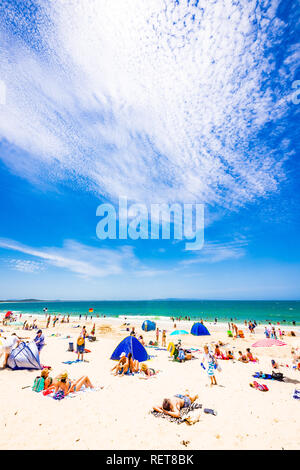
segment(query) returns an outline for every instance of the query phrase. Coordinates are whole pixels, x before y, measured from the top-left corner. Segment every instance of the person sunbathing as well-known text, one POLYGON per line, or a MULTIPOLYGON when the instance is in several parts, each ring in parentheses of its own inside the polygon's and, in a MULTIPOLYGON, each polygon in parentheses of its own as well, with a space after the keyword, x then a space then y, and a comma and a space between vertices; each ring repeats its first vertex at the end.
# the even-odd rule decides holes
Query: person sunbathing
POLYGON ((57 383, 54 389, 54 394, 61 390, 64 394, 65 397, 66 396, 70 393, 75 392, 81 391, 80 390, 84 384, 86 388, 94 388, 94 387, 87 376, 83 376, 78 379, 74 381, 73 381, 69 378, 67 373, 64 373, 59 376, 57 383))
POLYGON ((230 351, 226 351, 226 358, 229 359, 234 359, 234 356, 232 352, 230 351))
POLYGON ((251 352, 250 348, 248 348, 246 349, 247 353, 247 357, 250 362, 259 362, 258 358, 257 357, 253 357, 252 353, 251 352))
POLYGON ((133 358, 133 356, 131 352, 129 352, 127 358, 127 362, 124 367, 122 375, 126 374, 129 370, 130 373, 135 373, 139 371, 139 362, 133 358))
POLYGON ((239 356, 238 361, 245 363, 248 363, 249 361, 247 357, 245 356, 247 355, 243 355, 241 351, 239 351, 240 358, 239 356))
POLYGON ((57 378, 53 379, 49 374, 49 370, 50 369, 46 368, 41 371, 41 377, 44 378, 44 390, 50 389, 54 389, 56 386, 58 382, 57 383, 57 378))
POLYGON ((171 416, 176 418, 180 418, 180 409, 188 407, 198 398, 198 394, 193 397, 186 392, 185 395, 179 394, 176 395, 170 399, 166 398, 163 401, 162 406, 153 406, 153 410, 162 413, 167 414, 171 416))
POLYGON ((219 346, 218 343, 215 347, 215 351, 214 354, 217 359, 226 359, 226 355, 225 357, 224 355, 221 351, 219 346))
POLYGON ((116 371, 114 375, 116 375, 120 374, 123 370, 125 366, 127 363, 127 359, 125 353, 126 352, 122 352, 120 356, 120 358, 117 365, 112 368, 111 371, 112 373, 114 370, 116 371))
POLYGON ((160 371, 155 371, 155 369, 151 368, 149 368, 144 362, 141 366, 141 367, 140 371, 144 373, 147 377, 150 377, 155 375, 160 371))

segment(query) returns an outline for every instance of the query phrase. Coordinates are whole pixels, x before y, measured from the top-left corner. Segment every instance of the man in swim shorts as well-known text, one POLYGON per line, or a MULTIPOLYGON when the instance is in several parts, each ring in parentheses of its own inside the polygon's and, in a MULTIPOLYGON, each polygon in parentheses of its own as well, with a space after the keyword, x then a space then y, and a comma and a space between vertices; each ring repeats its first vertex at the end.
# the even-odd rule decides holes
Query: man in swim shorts
POLYGON ((188 407, 198 398, 198 394, 193 397, 186 392, 185 395, 181 394, 176 395, 170 399, 165 398, 163 401, 162 406, 153 406, 153 410, 169 415, 173 417, 180 418, 180 409, 188 407))

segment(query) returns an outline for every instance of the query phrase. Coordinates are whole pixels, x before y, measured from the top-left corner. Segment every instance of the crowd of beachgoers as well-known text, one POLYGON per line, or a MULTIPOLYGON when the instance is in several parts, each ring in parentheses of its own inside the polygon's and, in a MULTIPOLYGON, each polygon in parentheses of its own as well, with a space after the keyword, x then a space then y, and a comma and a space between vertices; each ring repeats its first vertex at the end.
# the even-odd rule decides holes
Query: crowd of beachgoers
MULTIPOLYGON (((34 316, 10 315, 1 319, 0 343, 0 353, 3 359, 2 370, 11 368, 10 357, 15 357, 17 349, 26 344, 35 344, 37 353, 38 371, 30 386, 23 387, 59 401, 65 398, 77 396, 83 391, 104 391, 106 385, 95 369, 89 369, 89 374, 85 373, 76 374, 65 369, 66 364, 71 369, 73 364, 80 363, 83 367, 90 362, 95 346, 106 338, 114 339, 115 347, 126 338, 134 338, 147 353, 147 358, 140 360, 134 349, 120 351, 114 363, 106 371, 112 378, 134 376, 148 380, 155 378, 157 383, 161 380, 162 387, 168 378, 168 369, 162 366, 156 358, 163 357, 174 363, 190 363, 193 368, 193 375, 203 373, 207 378, 203 385, 213 389, 217 387, 224 387, 225 375, 231 373, 225 364, 251 364, 256 367, 249 376, 248 387, 263 392, 269 392, 272 383, 285 382, 287 371, 291 374, 298 374, 287 382, 296 385, 292 397, 295 401, 300 399, 300 392, 297 386, 300 381, 300 363, 299 332, 294 328, 283 329, 282 325, 269 323, 263 326, 259 335, 256 322, 251 320, 238 324, 231 321, 227 324, 217 325, 217 321, 210 324, 202 320, 198 323, 210 329, 212 334, 197 336, 191 335, 188 331, 180 329, 192 323, 189 318, 171 318, 161 326, 155 325, 153 331, 144 331, 140 324, 133 324, 129 317, 123 323, 119 322, 112 326, 111 319, 101 319, 88 315, 75 319, 67 315, 50 315, 44 311, 44 315, 34 316), (71 360, 59 361, 65 365, 63 370, 53 373, 58 365, 56 360, 55 368, 51 363, 51 355, 47 354, 47 361, 52 365, 45 365, 44 355, 50 341, 53 349, 53 339, 64 339, 69 348, 64 351, 76 354, 71 360), (286 352, 283 356, 278 352, 284 348, 286 352), (268 351, 267 355, 261 352, 268 351)), ((170 386, 160 389, 161 399, 152 403, 150 410, 153 417, 163 417, 171 421, 193 424, 200 421, 201 412, 219 415, 215 407, 202 407, 201 388, 191 391, 196 381, 188 379, 188 375, 183 373, 184 380, 181 389, 170 393, 170 386)), ((106 356, 111 357, 112 351, 108 351, 106 356)), ((95 365, 98 358, 94 357, 95 365)))

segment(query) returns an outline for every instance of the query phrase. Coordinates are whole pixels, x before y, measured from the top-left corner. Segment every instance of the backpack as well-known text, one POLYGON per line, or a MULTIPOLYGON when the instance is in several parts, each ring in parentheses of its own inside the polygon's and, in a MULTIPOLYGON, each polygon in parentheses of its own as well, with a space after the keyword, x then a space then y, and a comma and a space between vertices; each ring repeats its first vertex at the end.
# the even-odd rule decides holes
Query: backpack
POLYGON ((45 381, 43 377, 36 377, 34 381, 33 388, 32 386, 32 391, 39 392, 45 389, 44 388, 45 381))
POLYGON ((283 374, 280 372, 274 372, 273 370, 272 375, 272 377, 274 380, 283 381, 283 374))

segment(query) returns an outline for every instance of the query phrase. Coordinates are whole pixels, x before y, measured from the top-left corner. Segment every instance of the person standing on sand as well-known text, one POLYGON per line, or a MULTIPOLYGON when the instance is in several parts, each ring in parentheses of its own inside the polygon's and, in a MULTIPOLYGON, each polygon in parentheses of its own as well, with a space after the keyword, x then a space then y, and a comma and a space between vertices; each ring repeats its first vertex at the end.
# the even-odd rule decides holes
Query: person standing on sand
POLYGON ((36 337, 34 338, 34 342, 36 343, 39 355, 42 349, 45 345, 45 340, 44 336, 42 332, 42 330, 38 330, 36 337))
POLYGON ((162 335, 162 347, 166 347, 166 330, 163 330, 162 335))
POLYGON ((159 329, 157 326, 156 331, 156 341, 158 344, 159 340, 159 329))
POLYGON ((213 385, 217 385, 216 379, 215 376, 215 370, 216 362, 214 356, 209 350, 208 346, 206 344, 204 347, 204 354, 203 356, 201 365, 205 368, 203 363, 206 361, 207 363, 207 373, 210 378, 211 382, 211 386, 213 385))

